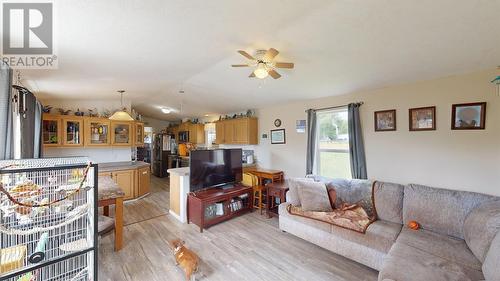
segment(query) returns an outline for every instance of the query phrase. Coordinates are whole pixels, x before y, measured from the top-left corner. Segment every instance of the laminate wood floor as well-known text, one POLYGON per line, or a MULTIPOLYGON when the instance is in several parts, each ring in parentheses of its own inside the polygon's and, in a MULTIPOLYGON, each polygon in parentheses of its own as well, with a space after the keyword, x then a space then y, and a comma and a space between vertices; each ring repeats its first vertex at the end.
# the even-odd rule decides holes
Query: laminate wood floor
POLYGON ((200 281, 267 280, 305 280, 309 281, 332 280, 377 280, 377 272, 369 268, 328 251, 292 235, 279 231, 277 218, 270 219, 255 212, 239 217, 212 227, 200 234, 196 225, 183 225, 168 214, 168 201, 169 191, 167 179, 152 178, 152 194, 145 198, 125 205, 124 249, 115 253, 113 247, 114 235, 110 233, 100 238, 99 257, 99 280, 149 280, 168 281, 185 280, 182 270, 175 265, 172 252, 168 246, 168 241, 175 238, 182 238, 188 247, 198 254, 201 260, 200 272, 195 279, 200 281))

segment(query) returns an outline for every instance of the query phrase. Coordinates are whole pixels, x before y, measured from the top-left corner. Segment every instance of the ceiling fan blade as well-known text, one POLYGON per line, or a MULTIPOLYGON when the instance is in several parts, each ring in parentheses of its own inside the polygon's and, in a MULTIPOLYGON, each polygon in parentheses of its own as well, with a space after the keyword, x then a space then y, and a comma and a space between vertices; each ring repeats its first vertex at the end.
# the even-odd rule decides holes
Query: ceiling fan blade
POLYGON ((290 69, 294 68, 294 63, 277 62, 273 64, 277 68, 286 68, 290 69))
POLYGON ((238 54, 239 53, 245 57, 250 60, 255 60, 255 58, 251 56, 251 55, 246 52, 242 50, 238 50, 238 54))
POLYGON ((252 78, 256 77, 253 71, 248 77, 252 78))
POLYGON ((235 64, 237 65, 233 64, 232 67, 249 67, 249 65, 245 64, 235 64))
POLYGON ((277 79, 281 77, 281 75, 277 72, 274 70, 269 70, 268 72, 270 76, 274 78, 275 79, 277 79))
POLYGON ((263 58, 263 60, 269 62, 273 60, 278 54, 279 53, 276 49, 272 48, 270 48, 265 54, 263 58))

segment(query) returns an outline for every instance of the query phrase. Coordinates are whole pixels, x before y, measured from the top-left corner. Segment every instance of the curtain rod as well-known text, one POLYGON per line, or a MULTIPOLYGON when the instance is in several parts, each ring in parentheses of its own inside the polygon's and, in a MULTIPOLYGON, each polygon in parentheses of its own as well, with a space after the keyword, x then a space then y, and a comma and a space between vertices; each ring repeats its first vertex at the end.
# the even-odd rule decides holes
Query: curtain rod
MULTIPOLYGON (((329 107, 327 107, 315 109, 312 110, 318 111, 322 111, 327 110, 340 108, 348 106, 350 104, 346 104, 344 105, 335 106, 329 107)), ((365 103, 363 102, 357 102, 353 104, 363 105, 365 103)), ((309 110, 305 110, 306 112, 309 110)))

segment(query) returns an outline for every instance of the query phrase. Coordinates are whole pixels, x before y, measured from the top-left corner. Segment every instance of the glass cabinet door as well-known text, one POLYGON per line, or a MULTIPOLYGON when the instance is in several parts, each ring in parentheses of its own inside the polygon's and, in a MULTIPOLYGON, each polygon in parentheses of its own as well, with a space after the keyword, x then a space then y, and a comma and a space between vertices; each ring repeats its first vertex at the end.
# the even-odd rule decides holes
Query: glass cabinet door
POLYGON ((83 144, 83 120, 73 119, 63 119, 63 135, 64 133, 63 145, 68 146, 82 146, 83 144))
POLYGON ((42 129, 43 145, 46 146, 56 146, 60 145, 60 138, 59 134, 60 124, 60 120, 61 119, 44 117, 43 122, 42 129))
POLYGON ((131 138, 132 140, 132 135, 131 130, 133 123, 112 123, 112 144, 115 145, 131 145, 132 143, 131 138))
POLYGON ((136 132, 135 141, 136 145, 143 145, 144 143, 144 125, 141 123, 136 123, 136 128, 135 126, 136 132))
POLYGON ((91 146, 103 146, 111 144, 110 135, 110 122, 105 120, 90 120, 87 122, 86 145, 91 146))

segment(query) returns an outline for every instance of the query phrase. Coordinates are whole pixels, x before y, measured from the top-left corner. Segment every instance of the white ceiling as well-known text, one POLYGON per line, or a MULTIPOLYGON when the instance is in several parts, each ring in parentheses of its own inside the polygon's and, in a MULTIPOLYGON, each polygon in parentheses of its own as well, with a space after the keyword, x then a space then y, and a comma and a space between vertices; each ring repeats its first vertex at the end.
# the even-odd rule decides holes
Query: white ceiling
POLYGON ((273 0, 212 0, 169 1, 161 0, 65 0, 56 2, 59 70, 22 72, 31 85, 43 99, 118 99, 116 89, 127 89, 126 98, 132 100, 133 107, 146 115, 167 120, 187 116, 199 116, 209 113, 224 113, 267 106, 274 103, 344 94, 360 90, 492 68, 500 63, 499 9, 500 1, 468 0, 376 0, 273 0), (296 69, 280 71, 282 79, 249 79, 250 69, 229 67, 234 63, 245 63, 244 58, 235 52, 240 48, 252 53, 257 49, 265 49, 273 47, 281 51, 277 60, 295 62, 296 69), (180 110, 182 102, 182 113, 163 115, 157 107, 164 106, 180 110), (185 91, 184 95, 177 94, 180 89, 185 91))

